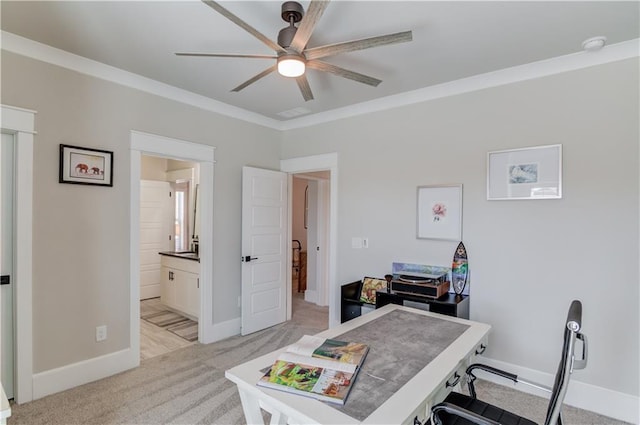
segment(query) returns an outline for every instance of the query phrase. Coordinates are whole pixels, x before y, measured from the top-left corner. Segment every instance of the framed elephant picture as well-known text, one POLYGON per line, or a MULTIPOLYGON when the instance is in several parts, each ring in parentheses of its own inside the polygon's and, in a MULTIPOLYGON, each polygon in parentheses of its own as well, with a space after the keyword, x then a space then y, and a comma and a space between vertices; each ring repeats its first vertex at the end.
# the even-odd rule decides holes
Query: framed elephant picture
POLYGON ((59 183, 82 184, 109 186, 113 186, 113 152, 102 150, 60 144, 60 150, 59 183))

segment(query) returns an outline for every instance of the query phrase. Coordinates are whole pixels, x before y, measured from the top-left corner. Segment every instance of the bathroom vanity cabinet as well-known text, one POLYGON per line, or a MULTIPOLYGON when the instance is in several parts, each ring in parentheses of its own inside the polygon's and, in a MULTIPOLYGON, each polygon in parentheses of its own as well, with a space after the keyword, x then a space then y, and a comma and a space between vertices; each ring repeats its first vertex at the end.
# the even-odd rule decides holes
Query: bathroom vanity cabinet
POLYGON ((200 265, 198 259, 187 258, 161 253, 161 302, 171 308, 195 319, 198 319, 200 308, 200 296, 199 281, 200 265))

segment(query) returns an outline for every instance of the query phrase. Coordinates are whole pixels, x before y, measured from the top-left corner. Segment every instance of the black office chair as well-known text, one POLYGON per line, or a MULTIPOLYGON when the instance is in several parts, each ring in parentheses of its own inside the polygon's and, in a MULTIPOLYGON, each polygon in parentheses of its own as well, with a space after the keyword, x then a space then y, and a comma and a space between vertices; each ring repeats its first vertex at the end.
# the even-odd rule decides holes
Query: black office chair
POLYGON ((469 396, 455 392, 450 393, 443 402, 433 407, 432 412, 432 420, 437 425, 467 425, 471 424, 486 425, 537 425, 532 421, 476 399, 474 384, 476 377, 472 372, 477 369, 492 373, 517 383, 529 385, 549 391, 551 394, 544 425, 562 425, 562 417, 561 413, 562 405, 568 386, 570 376, 573 370, 586 368, 587 361, 587 339, 579 330, 581 329, 582 305, 580 301, 574 300, 570 306, 564 331, 564 340, 561 359, 552 389, 520 379, 516 375, 488 366, 480 364, 474 364, 468 367, 466 371, 468 379, 469 396), (582 341, 582 354, 580 359, 575 359, 575 345, 576 339, 582 341))

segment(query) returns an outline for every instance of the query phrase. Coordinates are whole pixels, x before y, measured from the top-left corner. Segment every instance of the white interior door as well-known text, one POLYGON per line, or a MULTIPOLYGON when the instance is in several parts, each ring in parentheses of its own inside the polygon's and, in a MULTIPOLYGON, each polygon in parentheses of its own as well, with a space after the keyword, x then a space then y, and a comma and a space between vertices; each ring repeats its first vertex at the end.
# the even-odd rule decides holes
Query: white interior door
POLYGON ((307 269, 306 282, 305 301, 318 304, 317 268, 317 253, 320 248, 318 244, 318 204, 317 200, 318 192, 318 181, 314 180, 308 180, 307 217, 307 269))
POLYGON ((158 252, 171 250, 171 211, 170 182, 141 180, 140 185, 140 299, 160 297, 161 257, 158 252))
POLYGON ((0 286, 0 379, 8 399, 14 398, 14 355, 13 294, 13 199, 13 136, 3 132, 0 147, 0 261, 0 273, 4 282, 9 278, 9 283, 0 286))
POLYGON ((277 324, 286 320, 286 307, 287 293, 286 289, 287 245, 287 210, 288 206, 287 175, 282 172, 247 167, 243 167, 242 236, 242 293, 241 334, 245 335, 277 324))

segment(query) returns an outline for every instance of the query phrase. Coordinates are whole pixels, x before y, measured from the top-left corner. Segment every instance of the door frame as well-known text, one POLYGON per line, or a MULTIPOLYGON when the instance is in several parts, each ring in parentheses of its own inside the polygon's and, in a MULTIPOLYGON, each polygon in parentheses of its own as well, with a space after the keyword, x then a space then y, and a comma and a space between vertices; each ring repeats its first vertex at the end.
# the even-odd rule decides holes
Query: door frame
POLYGON ((130 258, 130 344, 132 355, 138 357, 130 359, 137 366, 140 361, 140 260, 139 256, 140 214, 140 192, 141 160, 142 154, 196 162, 200 163, 199 194, 200 217, 208 217, 200 222, 199 248, 200 260, 200 308, 198 332, 198 340, 202 343, 214 342, 215 338, 213 319, 213 215, 214 157, 215 147, 132 130, 130 136, 130 258))
POLYGON ((15 236, 14 259, 14 273, 13 280, 14 284, 15 344, 14 372, 15 376, 14 400, 19 404, 31 401, 33 397, 33 355, 32 290, 33 182, 33 160, 36 111, 1 104, 1 124, 2 132, 14 135, 14 153, 15 157, 14 178, 14 222, 15 236))
MULTIPOLYGON (((280 167, 281 171, 289 173, 291 179, 292 174, 320 171, 330 171, 329 185, 330 198, 329 215, 328 268, 328 277, 327 281, 329 300, 329 328, 340 325, 339 292, 337 282, 337 235, 338 221, 337 217, 338 205, 338 153, 332 153, 286 159, 280 160, 280 167)), ((289 202, 288 231, 291 235, 292 225, 292 197, 290 193, 289 202)), ((291 254, 289 254, 288 261, 288 294, 291 294, 291 254)), ((291 296, 287 296, 287 320, 291 319, 291 296)), ((292 191, 291 184, 288 191, 292 191)), ((291 253, 291 245, 288 252, 291 253)))

